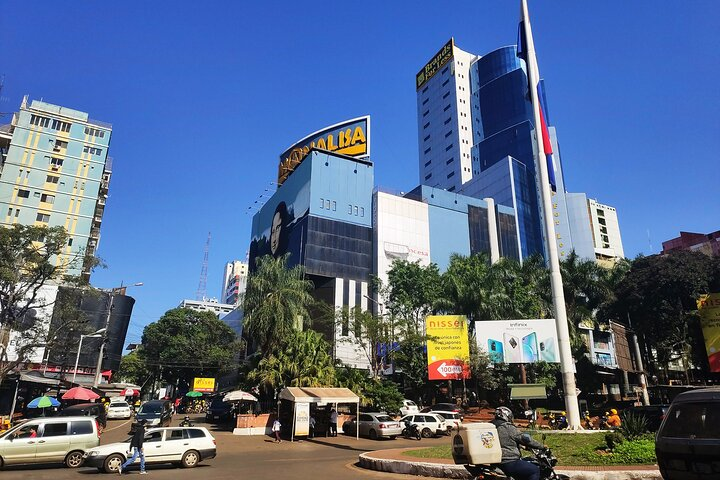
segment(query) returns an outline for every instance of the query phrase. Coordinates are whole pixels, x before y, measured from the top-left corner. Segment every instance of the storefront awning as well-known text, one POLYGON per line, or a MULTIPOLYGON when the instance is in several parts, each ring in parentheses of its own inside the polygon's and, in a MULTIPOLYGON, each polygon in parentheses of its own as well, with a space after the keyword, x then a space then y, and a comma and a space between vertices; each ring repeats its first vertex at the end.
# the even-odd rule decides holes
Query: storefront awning
POLYGON ((56 386, 61 382, 57 379, 49 378, 44 376, 39 372, 29 371, 27 372, 20 372, 20 381, 47 385, 56 386))
POLYGON ((359 403, 359 397, 347 388, 333 388, 311 387, 286 387, 280 393, 279 398, 295 402, 306 403, 324 403, 328 404, 345 403, 359 403))
POLYGON ((510 384, 507 386, 511 387, 511 394, 510 396, 511 400, 547 399, 546 388, 544 384, 510 384))

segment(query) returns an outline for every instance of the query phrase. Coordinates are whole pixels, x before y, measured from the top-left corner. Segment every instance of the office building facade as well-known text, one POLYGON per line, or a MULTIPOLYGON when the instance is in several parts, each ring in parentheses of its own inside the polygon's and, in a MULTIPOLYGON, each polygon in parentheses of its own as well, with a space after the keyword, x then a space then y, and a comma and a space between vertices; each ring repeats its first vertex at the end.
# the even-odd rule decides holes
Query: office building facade
POLYGON ((249 270, 247 263, 236 260, 231 262, 227 262, 225 266, 224 271, 221 293, 221 299, 225 304, 238 305, 242 302, 247 286, 247 282, 249 270))
POLYGON ((716 255, 720 255, 720 230, 706 234, 690 232, 680 232, 680 236, 661 243, 663 248, 661 253, 666 254, 675 251, 683 250, 698 251, 710 256, 716 255))
POLYGON ((11 125, 2 126, 0 136, 10 141, 4 150, 0 176, 0 223, 5 227, 20 224, 65 228, 69 235, 68 243, 61 254, 55 259, 58 265, 65 265, 68 274, 82 275, 89 280, 90 270, 84 259, 95 254, 100 238, 100 230, 112 169, 108 153, 112 130, 109 124, 90 119, 87 113, 35 100, 30 103, 25 96, 18 112, 13 115, 11 125))

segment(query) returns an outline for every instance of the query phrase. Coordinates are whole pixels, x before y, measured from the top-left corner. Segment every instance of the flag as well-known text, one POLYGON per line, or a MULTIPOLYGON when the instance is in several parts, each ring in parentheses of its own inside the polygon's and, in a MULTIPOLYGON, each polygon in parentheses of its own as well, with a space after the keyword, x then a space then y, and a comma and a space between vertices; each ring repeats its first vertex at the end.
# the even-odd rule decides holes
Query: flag
MULTIPOLYGON (((553 150, 547 125, 547 110, 543 101, 543 97, 540 85, 540 78, 534 48, 530 47, 528 40, 532 40, 532 34, 528 18, 525 17, 526 8, 521 8, 521 17, 518 29, 517 56, 525 61, 527 67, 528 85, 528 96, 532 103, 533 109, 539 113, 540 125, 536 126, 536 130, 540 132, 539 139, 542 138, 542 145, 538 145, 546 157, 549 184, 553 192, 557 192, 556 177, 556 171, 553 156, 553 150), (531 94, 532 89, 536 92, 536 102, 531 94), (535 83, 533 86, 531 82, 535 83)), ((524 6, 524 0, 521 0, 524 6)))

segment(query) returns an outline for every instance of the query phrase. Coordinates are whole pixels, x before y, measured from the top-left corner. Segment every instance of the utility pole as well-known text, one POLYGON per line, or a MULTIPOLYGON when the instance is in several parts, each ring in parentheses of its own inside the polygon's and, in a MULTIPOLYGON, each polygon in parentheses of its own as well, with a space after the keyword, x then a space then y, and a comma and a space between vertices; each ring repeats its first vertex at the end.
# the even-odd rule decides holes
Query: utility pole
POLYGON ((102 365, 103 358, 106 339, 113 308, 114 308, 114 300, 115 290, 114 287, 111 291, 109 299, 109 303, 104 330, 103 334, 101 338, 101 345, 100 347, 93 386, 97 388, 100 382, 102 365))

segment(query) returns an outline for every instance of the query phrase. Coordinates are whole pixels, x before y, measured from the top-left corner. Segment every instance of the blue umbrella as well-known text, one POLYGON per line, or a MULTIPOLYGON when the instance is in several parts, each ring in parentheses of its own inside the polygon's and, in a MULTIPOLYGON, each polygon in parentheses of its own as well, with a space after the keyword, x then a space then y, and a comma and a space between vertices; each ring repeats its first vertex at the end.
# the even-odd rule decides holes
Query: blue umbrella
POLYGON ((52 397, 44 396, 36 398, 29 402, 27 406, 29 408, 38 408, 55 407, 60 406, 60 402, 56 398, 52 397))

